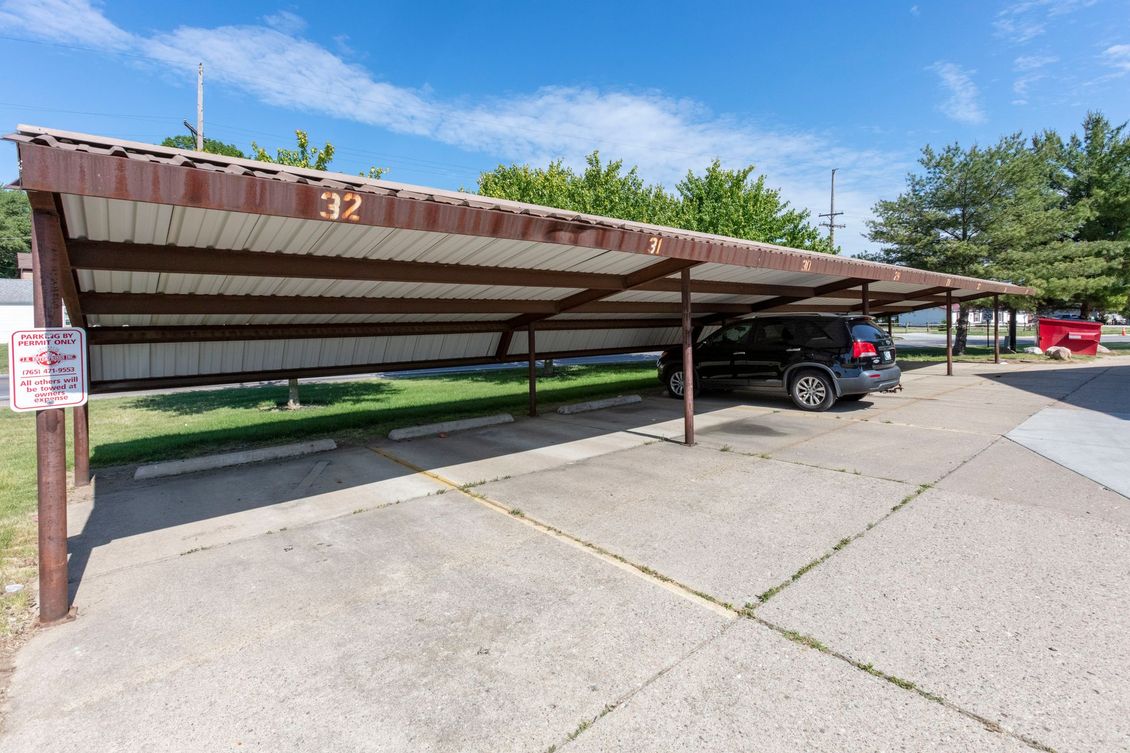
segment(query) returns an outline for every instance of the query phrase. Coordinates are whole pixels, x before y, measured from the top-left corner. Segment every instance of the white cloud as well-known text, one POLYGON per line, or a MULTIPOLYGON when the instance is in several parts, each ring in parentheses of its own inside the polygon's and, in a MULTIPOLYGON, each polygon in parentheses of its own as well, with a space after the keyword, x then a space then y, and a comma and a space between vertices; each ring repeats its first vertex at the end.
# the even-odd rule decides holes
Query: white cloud
POLYGON ((916 17, 921 15, 920 9, 918 5, 912 5, 909 10, 910 13, 916 17))
POLYGON ((1013 62, 1013 70, 1021 74, 1014 80, 1012 88, 1015 98, 1011 103, 1015 105, 1024 105, 1028 104, 1030 89, 1033 85, 1047 77, 1041 70, 1059 61, 1059 57, 1048 55, 1025 55, 1016 57, 1013 62))
MULTIPOLYGON (((475 102, 439 100, 427 92, 373 79, 368 70, 315 43, 296 36, 301 25, 285 11, 272 17, 271 26, 245 25, 205 28, 186 26, 146 36, 130 34, 111 23, 86 0, 53 0, 50 4, 62 20, 54 26, 36 26, 41 7, 17 0, 0 1, 0 18, 25 35, 73 42, 84 31, 70 29, 72 24, 103 30, 80 40, 90 47, 142 56, 161 69, 192 69, 203 60, 209 82, 242 90, 267 104, 337 117, 517 161, 541 163, 558 158, 577 166, 593 148, 639 166, 644 177, 672 186, 690 169, 700 169, 716 156, 732 167, 752 163, 796 206, 826 212, 829 170, 838 166, 837 207, 844 210, 849 232, 839 235, 849 252, 866 246, 859 236, 874 200, 898 191, 909 162, 888 154, 839 146, 832 135, 768 128, 760 124, 715 113, 696 101, 674 98, 657 91, 616 91, 576 86, 548 86, 529 93, 475 102)), ((957 96, 961 117, 981 117, 974 88, 968 102, 957 96)))
POLYGON ((1026 55, 1015 58, 1013 64, 1014 71, 1023 72, 1037 70, 1059 61, 1058 56, 1044 55, 1026 55))
POLYGON ((87 0, 42 0, 38 2, 22 2, 18 0, 5 0, 0 6, 0 28, 20 31, 29 36, 73 44, 79 44, 110 50, 119 50, 128 47, 132 41, 132 35, 119 28, 104 16, 101 11, 87 0))
POLYGON ((1023 44, 1045 33, 1050 22, 1056 17, 1067 15, 1081 9, 1094 5, 1097 0, 1023 0, 1010 4, 998 12, 994 21, 994 25, 997 35, 1017 44, 1023 44))
POLYGON ((274 14, 268 15, 263 18, 264 22, 269 26, 274 29, 285 34, 296 35, 302 33, 307 27, 307 22, 300 16, 290 11, 284 10, 280 10, 274 14))
POLYGON ((938 61, 927 69, 937 74, 944 89, 948 92, 948 96, 937 108, 950 119, 967 124, 977 124, 985 121, 985 115, 979 101, 980 97, 979 89, 971 78, 974 71, 969 71, 952 62, 938 61))
POLYGON ((1107 47, 1102 54, 1103 61, 1108 65, 1123 73, 1130 73, 1130 44, 1120 44, 1107 47))

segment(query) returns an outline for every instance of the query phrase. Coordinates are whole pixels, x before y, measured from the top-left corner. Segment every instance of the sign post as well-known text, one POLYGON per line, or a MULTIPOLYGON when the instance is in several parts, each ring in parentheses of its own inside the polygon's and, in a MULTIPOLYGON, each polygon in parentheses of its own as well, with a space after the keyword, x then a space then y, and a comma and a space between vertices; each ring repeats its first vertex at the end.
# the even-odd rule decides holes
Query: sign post
POLYGON ((56 408, 84 406, 88 398, 88 370, 86 360, 86 333, 81 328, 39 328, 12 332, 9 346, 9 405, 13 411, 26 412, 56 408))

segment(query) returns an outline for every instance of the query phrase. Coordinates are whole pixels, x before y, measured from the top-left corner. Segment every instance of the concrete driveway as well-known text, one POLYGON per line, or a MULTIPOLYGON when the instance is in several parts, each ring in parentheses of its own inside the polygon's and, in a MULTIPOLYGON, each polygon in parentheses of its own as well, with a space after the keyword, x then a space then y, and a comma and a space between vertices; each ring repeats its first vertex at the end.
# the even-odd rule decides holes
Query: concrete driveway
POLYGON ((905 390, 815 415, 739 393, 705 396, 698 405, 699 446, 679 447, 681 403, 658 397, 624 408, 571 416, 553 415, 445 438, 347 448, 305 458, 157 481, 134 482, 127 468, 99 475, 91 498, 71 504, 72 566, 78 620, 37 633, 17 657, 0 751, 721 751, 1110 751, 1130 748, 1130 500, 1005 437, 1043 410, 1093 410, 1120 390, 1114 359, 1087 366, 959 364, 952 379, 933 366, 906 373, 905 390))

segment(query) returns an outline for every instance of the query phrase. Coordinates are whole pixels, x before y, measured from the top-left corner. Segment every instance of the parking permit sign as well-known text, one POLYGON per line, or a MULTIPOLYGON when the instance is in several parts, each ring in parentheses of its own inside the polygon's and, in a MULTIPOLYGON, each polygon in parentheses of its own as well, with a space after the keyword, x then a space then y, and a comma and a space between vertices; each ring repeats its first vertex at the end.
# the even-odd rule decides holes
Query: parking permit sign
POLYGON ((42 328, 12 332, 9 346, 9 404, 12 410, 19 412, 84 405, 88 398, 85 330, 78 328, 42 328))

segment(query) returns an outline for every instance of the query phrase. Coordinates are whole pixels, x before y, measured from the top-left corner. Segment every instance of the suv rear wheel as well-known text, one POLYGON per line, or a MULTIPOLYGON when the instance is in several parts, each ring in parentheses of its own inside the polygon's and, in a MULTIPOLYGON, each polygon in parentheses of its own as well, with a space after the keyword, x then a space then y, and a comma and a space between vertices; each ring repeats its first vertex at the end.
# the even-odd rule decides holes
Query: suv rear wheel
MULTIPOLYGON (((685 388, 685 382, 683 370, 679 368, 668 370, 665 380, 665 384, 668 396, 675 399, 683 399, 685 388)), ((697 396, 700 391, 700 384, 697 372, 696 371, 694 382, 694 395, 697 396)))
POLYGON ((790 383, 789 394, 795 405, 802 410, 811 411, 825 411, 834 404, 836 399, 834 386, 831 379, 827 375, 820 371, 812 369, 802 371, 795 375, 790 383))

